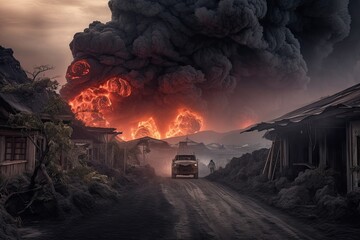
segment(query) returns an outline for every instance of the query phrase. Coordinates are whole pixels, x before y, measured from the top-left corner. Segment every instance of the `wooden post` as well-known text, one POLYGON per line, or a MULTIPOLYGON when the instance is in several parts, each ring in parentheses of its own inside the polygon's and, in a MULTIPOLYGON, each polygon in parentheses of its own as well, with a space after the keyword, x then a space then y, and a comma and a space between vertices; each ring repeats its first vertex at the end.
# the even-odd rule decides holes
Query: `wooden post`
POLYGON ((265 174, 266 169, 267 171, 268 164, 270 160, 270 157, 272 153, 274 145, 274 142, 272 142, 272 146, 270 148, 269 152, 267 156, 266 162, 264 168, 262 172, 262 174, 265 174))
POLYGON ((276 148, 276 138, 273 143, 273 150, 271 154, 271 156, 269 162, 268 178, 269 179, 271 179, 271 174, 273 166, 273 162, 274 152, 276 148))
POLYGON ((276 170, 277 165, 280 155, 279 157, 281 148, 281 142, 279 142, 279 145, 275 161, 275 165, 273 170, 272 175, 270 180, 272 181, 274 178, 274 177, 276 170))

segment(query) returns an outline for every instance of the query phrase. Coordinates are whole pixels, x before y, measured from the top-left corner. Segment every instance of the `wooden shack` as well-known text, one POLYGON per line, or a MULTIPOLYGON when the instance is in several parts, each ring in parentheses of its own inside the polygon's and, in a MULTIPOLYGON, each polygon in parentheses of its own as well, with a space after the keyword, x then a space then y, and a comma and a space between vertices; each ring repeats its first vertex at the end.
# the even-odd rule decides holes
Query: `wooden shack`
POLYGON ((354 86, 330 96, 325 97, 308 105, 295 110, 273 120, 259 123, 246 130, 251 131, 256 130, 260 131, 267 130, 265 137, 273 142, 264 170, 269 179, 273 179, 276 174, 283 175, 294 178, 301 170, 319 168, 334 170, 336 183, 340 191, 347 192, 358 189, 360 189, 360 83, 354 86))
POLYGON ((92 161, 96 161, 104 164, 110 167, 116 167, 115 145, 111 143, 117 144, 116 136, 123 132, 117 132, 115 128, 90 127, 79 124, 72 124, 73 132, 71 139, 74 144, 80 147, 81 146, 85 149, 88 160, 92 161))
POLYGON ((15 99, 10 96, 5 95, 0 93, 0 175, 8 177, 14 176, 23 173, 27 171, 33 171, 35 166, 36 150, 34 143, 30 140, 29 136, 37 142, 37 132, 35 131, 30 135, 26 136, 22 133, 23 129, 18 127, 16 128, 9 125, 7 121, 9 114, 14 113, 21 111, 26 112, 31 112, 31 110, 26 107, 21 105, 15 101, 15 99))

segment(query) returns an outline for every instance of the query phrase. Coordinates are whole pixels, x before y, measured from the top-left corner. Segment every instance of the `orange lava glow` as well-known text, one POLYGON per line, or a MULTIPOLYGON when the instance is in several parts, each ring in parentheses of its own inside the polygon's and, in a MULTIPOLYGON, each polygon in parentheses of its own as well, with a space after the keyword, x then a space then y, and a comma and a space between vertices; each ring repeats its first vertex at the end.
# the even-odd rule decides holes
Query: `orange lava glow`
POLYGON ((241 130, 242 129, 245 129, 253 125, 257 122, 256 120, 248 119, 244 120, 246 121, 241 122, 239 126, 241 130))
POLYGON ((200 131, 203 126, 203 119, 201 115, 197 113, 191 111, 187 109, 181 109, 180 108, 179 113, 174 121, 170 123, 169 129, 166 134, 166 138, 174 137, 177 136, 181 136, 189 134, 192 134, 197 132, 200 131))
POLYGON ((133 129, 131 129, 131 135, 133 139, 141 138, 142 137, 146 137, 146 136, 158 139, 161 139, 161 135, 159 131, 153 118, 151 117, 146 121, 140 121, 138 124, 137 128, 133 129))
POLYGON ((89 88, 83 91, 72 100, 68 102, 77 119, 83 121, 87 126, 104 127, 109 127, 109 123, 104 116, 104 112, 111 110, 112 102, 111 100, 113 95, 115 95, 123 97, 127 97, 131 95, 131 87, 129 83, 125 80, 120 78, 110 78, 105 84, 95 87, 89 88))
MULTIPOLYGON (((172 118, 165 117, 161 118, 161 123, 158 116, 154 114, 153 116, 140 112, 130 118, 128 122, 123 122, 119 123, 117 114, 120 114, 118 110, 121 99, 131 96, 133 88, 128 81, 118 77, 113 77, 108 79, 105 83, 97 87, 90 87, 82 91, 75 97, 68 102, 77 119, 83 121, 86 126, 99 127, 108 127, 121 126, 122 130, 128 129, 128 132, 122 135, 123 139, 134 139, 141 138, 146 136, 158 139, 186 135, 196 133, 202 129, 204 121, 201 115, 188 109, 178 109, 178 113, 172 118)), ((90 72, 90 64, 85 60, 78 60, 69 66, 67 74, 67 78, 71 81, 86 79, 90 72)), ((174 112, 172 111, 168 114, 171 116, 174 112)))
POLYGON ((140 121, 136 127, 131 129, 131 138, 135 139, 148 136, 153 138, 160 139, 164 136, 167 138, 178 136, 181 136, 198 132, 203 126, 203 118, 197 113, 195 113, 187 109, 179 109, 176 117, 174 121, 170 121, 169 124, 168 131, 163 135, 161 134, 153 117, 151 117, 145 121, 140 121))
POLYGON ((74 80, 78 79, 85 76, 89 74, 90 70, 90 64, 85 60, 78 60, 70 65, 67 72, 66 77, 66 78, 74 80))
POLYGON ((123 97, 127 97, 131 95, 131 87, 127 81, 123 79, 119 78, 112 78, 106 82, 106 88, 109 92, 118 94, 118 95, 123 97))

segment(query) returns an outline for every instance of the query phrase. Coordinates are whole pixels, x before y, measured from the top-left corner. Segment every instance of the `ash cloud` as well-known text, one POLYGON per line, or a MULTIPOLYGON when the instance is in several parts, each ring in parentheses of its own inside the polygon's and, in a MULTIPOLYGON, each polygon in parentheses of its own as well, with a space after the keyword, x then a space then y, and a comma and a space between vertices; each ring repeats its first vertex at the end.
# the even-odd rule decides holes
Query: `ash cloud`
MULTIPOLYGON (((288 97, 287 93, 306 89, 313 75, 323 76, 324 64, 331 65, 329 58, 336 58, 346 46, 336 45, 342 42, 350 33, 351 20, 347 0, 291 0, 287 1, 273 0, 194 0, 190 1, 176 0, 109 0, 109 7, 112 13, 112 20, 107 23, 94 22, 83 32, 75 34, 70 46, 75 61, 88 58, 92 63, 92 69, 96 69, 96 73, 87 78, 85 82, 68 80, 61 92, 64 97, 71 99, 77 95, 81 89, 101 84, 110 77, 117 76, 127 79, 134 90, 132 96, 122 100, 117 110, 121 116, 117 120, 124 121, 133 119, 138 112, 155 113, 161 118, 174 115, 174 105, 191 108, 204 114, 208 127, 221 125, 231 128, 237 127, 237 122, 248 118, 264 117, 267 112, 253 111, 258 107, 273 101, 275 105, 284 100, 274 99, 274 95, 283 98, 288 97)), ((355 0, 351 2, 354 7, 360 5, 355 0)), ((354 67, 359 58, 351 60, 354 67)), ((353 37, 359 39, 358 33, 353 37)))

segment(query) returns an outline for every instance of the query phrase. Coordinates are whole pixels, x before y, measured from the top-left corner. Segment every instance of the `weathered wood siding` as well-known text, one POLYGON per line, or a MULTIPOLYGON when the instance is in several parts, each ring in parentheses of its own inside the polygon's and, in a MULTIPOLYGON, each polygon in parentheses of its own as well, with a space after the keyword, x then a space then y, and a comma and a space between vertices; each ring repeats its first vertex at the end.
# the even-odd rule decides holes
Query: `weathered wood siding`
POLYGON ((352 122, 348 125, 347 144, 348 153, 347 158, 347 173, 348 171, 347 177, 348 191, 355 190, 359 190, 360 188, 360 170, 359 172, 360 166, 360 121, 355 121, 353 122, 352 122))
POLYGON ((2 163, 0 166, 1 175, 6 177, 10 177, 14 176, 19 175, 25 172, 26 170, 27 161, 14 161, 13 163, 9 163, 9 164, 2 163))
POLYGON ((34 170, 35 166, 35 150, 36 150, 35 146, 32 141, 28 138, 26 144, 26 159, 24 159, 13 161, 5 161, 5 140, 6 136, 22 136, 20 132, 16 131, 5 130, 7 131, 2 131, 0 134, 0 173, 2 176, 9 177, 19 175, 25 172, 31 172, 34 170))

